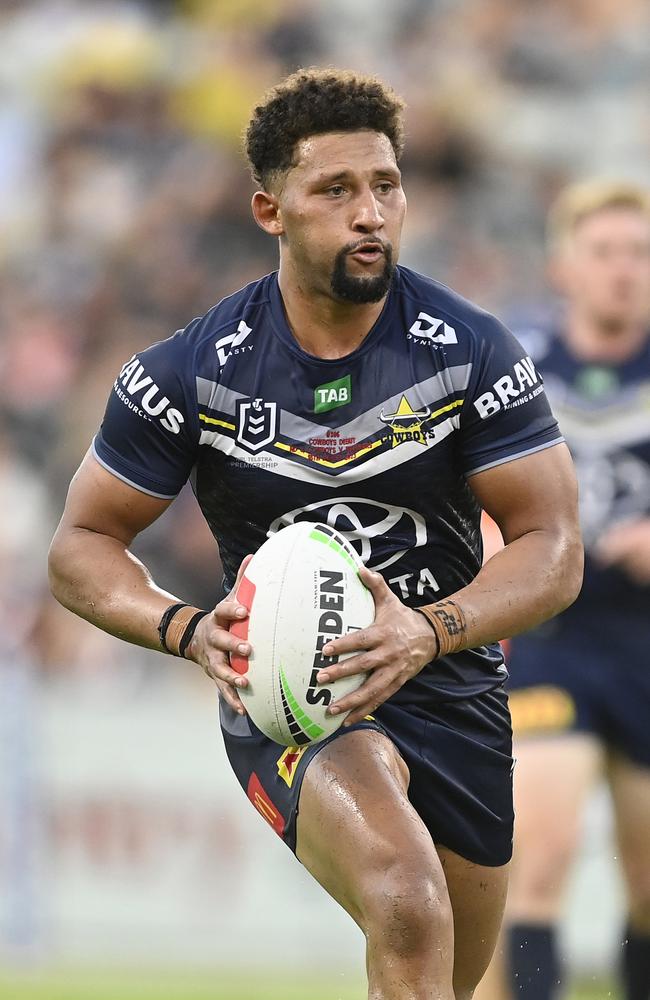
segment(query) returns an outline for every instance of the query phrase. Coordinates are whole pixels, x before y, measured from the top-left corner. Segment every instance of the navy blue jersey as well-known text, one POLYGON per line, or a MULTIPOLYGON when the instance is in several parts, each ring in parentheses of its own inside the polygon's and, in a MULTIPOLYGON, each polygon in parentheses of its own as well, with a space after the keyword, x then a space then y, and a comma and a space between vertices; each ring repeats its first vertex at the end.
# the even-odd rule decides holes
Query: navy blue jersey
MULTIPOLYGON (((297 520, 324 521, 347 536, 368 566, 380 572, 394 592, 410 607, 434 602, 471 582, 481 566, 480 509, 467 481, 473 474, 562 441, 536 368, 514 337, 495 319, 438 283, 400 266, 379 318, 358 349, 343 358, 327 361, 302 351, 288 326, 275 272, 231 295, 185 329, 129 359, 117 377, 93 451, 101 464, 133 487, 159 497, 174 497, 188 479, 220 548, 227 586, 231 585, 243 556, 259 547, 269 533, 297 520)), ((503 682, 505 670, 499 645, 462 652, 428 665, 393 698, 411 704, 475 695, 503 682)))
POLYGON ((597 545, 608 529, 618 524, 650 516, 650 337, 633 356, 621 363, 592 363, 577 359, 556 330, 525 330, 521 337, 543 374, 548 395, 573 456, 579 481, 581 522, 586 552, 584 585, 579 598, 561 617, 568 627, 573 623, 580 627, 591 622, 592 634, 600 625, 611 631, 614 627, 612 614, 627 619, 645 650, 650 640, 650 588, 636 583, 622 569, 601 567, 595 557, 597 545))

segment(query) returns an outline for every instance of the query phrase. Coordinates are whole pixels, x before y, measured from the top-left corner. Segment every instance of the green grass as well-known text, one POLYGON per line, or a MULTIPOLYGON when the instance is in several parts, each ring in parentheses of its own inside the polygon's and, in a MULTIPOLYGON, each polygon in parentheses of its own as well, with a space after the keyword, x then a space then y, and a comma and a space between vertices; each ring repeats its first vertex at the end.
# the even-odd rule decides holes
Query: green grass
MULTIPOLYGON (((291 975, 284 976, 274 969, 269 978, 259 973, 190 972, 157 973, 114 971, 70 971, 15 973, 11 975, 0 972, 0 1000, 365 1000, 365 985, 351 974, 337 976, 319 971, 307 972, 300 970, 292 981, 291 975)), ((618 995, 611 987, 588 984, 572 993, 568 1000, 618 1000, 618 995)))

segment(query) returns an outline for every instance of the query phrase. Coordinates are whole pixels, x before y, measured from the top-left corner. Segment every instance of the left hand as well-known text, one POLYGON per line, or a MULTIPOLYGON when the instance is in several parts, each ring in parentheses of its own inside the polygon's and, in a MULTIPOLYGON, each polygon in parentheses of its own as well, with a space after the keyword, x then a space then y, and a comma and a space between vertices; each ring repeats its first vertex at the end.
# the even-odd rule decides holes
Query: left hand
POLYGON ((326 644, 321 652, 327 656, 363 651, 320 671, 317 677, 318 683, 327 683, 342 677, 366 672, 370 675, 358 690, 332 703, 327 712, 332 715, 350 712, 343 725, 350 726, 373 712, 436 655, 437 645, 435 634, 425 618, 402 603, 392 592, 380 574, 363 567, 358 575, 374 597, 376 612, 374 623, 365 629, 350 633, 326 644))

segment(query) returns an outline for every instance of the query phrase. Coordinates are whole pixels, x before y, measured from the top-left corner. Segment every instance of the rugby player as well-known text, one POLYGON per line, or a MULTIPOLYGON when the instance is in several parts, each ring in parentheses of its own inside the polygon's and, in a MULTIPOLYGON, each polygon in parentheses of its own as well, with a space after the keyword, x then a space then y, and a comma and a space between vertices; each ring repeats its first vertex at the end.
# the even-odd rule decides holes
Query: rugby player
POLYGON ((578 600, 561 616, 511 643, 509 688, 518 765, 515 792, 517 822, 505 945, 512 996, 549 1000, 564 994, 556 931, 567 880, 580 841, 582 810, 597 778, 608 779, 616 821, 617 855, 627 889, 628 925, 622 936, 622 972, 627 1000, 647 1000, 650 996, 650 673, 647 656, 650 640, 650 193, 631 185, 590 181, 566 189, 552 209, 549 217, 550 274, 565 303, 561 315, 544 327, 521 331, 521 337, 544 376, 546 388, 577 465, 586 556, 584 587, 578 600))
POLYGON ((580 588, 582 562, 573 467, 533 363, 500 322, 435 281, 397 265, 406 204, 398 164, 403 147, 402 101, 379 80, 334 70, 297 72, 270 92, 252 114, 245 145, 258 189, 251 202, 256 224, 279 241, 280 269, 234 293, 176 335, 128 359, 117 378, 100 431, 73 481, 49 559, 53 592, 67 608, 126 640, 194 660, 217 682, 225 743, 233 769, 247 794, 317 880, 350 914, 366 935, 369 996, 376 1000, 468 1000, 489 961, 502 916, 512 840, 511 735, 499 638, 537 625, 570 604, 580 588), (163 512, 188 478, 219 545, 229 593, 246 559, 268 535, 297 519, 327 522, 353 539, 369 568, 363 577, 377 604, 375 625, 325 646, 332 663, 319 673, 319 682, 354 672, 369 672, 361 688, 329 708, 348 715, 343 729, 324 743, 287 751, 260 735, 246 715, 237 691, 248 682, 230 667, 228 653, 251 653, 227 628, 247 612, 229 596, 207 613, 158 588, 128 548, 134 537, 163 512), (481 569, 480 508, 493 516, 505 538, 505 548, 481 569), (358 654, 339 664, 338 654, 353 650, 358 654))

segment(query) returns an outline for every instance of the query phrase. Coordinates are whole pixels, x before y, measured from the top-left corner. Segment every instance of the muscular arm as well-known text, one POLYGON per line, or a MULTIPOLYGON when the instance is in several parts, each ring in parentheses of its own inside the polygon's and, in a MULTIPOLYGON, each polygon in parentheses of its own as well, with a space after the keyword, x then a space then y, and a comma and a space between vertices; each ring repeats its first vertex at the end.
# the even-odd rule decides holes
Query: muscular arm
POLYGON ((352 724, 374 710, 435 656, 467 648, 474 648, 532 628, 567 607, 578 595, 582 578, 583 555, 577 512, 577 489, 573 467, 567 448, 561 444, 474 475, 469 482, 479 502, 499 526, 506 546, 486 562, 471 584, 426 609, 435 630, 424 620, 424 616, 403 605, 377 573, 362 571, 363 580, 372 591, 376 606, 375 624, 365 629, 327 644, 322 650, 326 656, 363 651, 318 673, 321 684, 352 673, 370 672, 363 686, 330 707, 330 712, 351 712, 345 723, 352 724))
POLYGON ((474 475, 469 482, 479 502, 500 528, 506 546, 486 562, 474 580, 451 597, 464 619, 463 641, 456 648, 472 648, 528 630, 560 612, 575 600, 582 582, 583 555, 577 508, 577 487, 571 458, 565 445, 560 444, 537 453, 474 475))
MULTIPOLYGON (((171 501, 157 499, 131 487, 104 470, 91 455, 87 454, 71 484, 63 517, 52 542, 49 559, 50 584, 54 596, 67 608, 105 631, 133 643, 162 651, 157 627, 165 610, 180 599, 156 585, 145 566, 127 548, 137 534, 159 517, 171 501)), ((231 670, 227 654, 236 649, 240 655, 248 655, 250 649, 227 631, 231 621, 246 618, 247 612, 232 599, 227 598, 199 622, 185 655, 199 664, 217 684, 222 694, 236 711, 243 713, 243 707, 233 687, 247 687, 247 679, 231 670)), ((244 559, 239 575, 247 564, 244 559)))
POLYGON ((109 633, 136 644, 161 650, 157 629, 162 614, 169 605, 178 602, 179 598, 159 588, 153 581, 147 569, 128 549, 135 536, 159 517, 172 502, 152 497, 131 487, 104 470, 91 455, 87 454, 71 483, 63 516, 53 539, 49 556, 49 576, 52 593, 62 605, 109 633))

